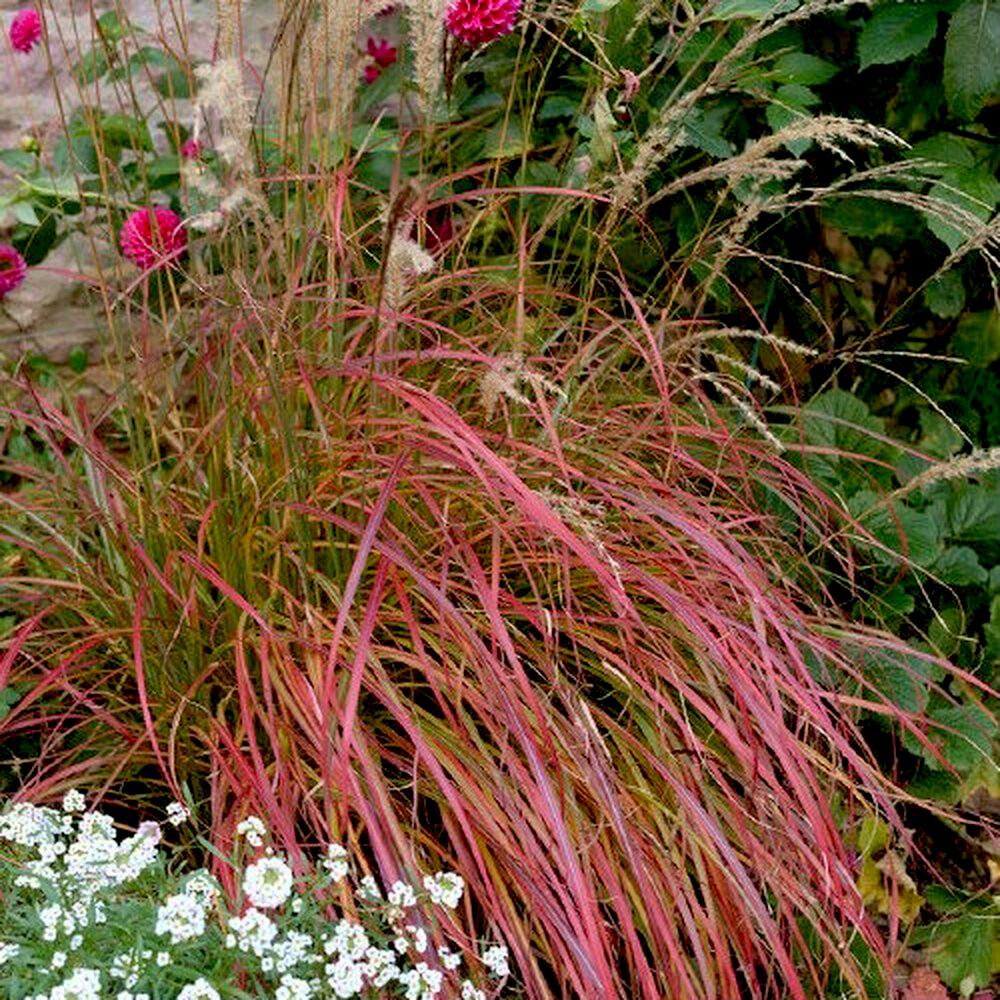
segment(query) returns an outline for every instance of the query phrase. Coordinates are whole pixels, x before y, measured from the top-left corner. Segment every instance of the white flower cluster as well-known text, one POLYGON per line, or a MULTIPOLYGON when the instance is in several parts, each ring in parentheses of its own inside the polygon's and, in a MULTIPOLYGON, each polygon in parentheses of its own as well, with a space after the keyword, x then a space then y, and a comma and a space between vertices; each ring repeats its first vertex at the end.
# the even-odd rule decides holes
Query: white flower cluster
MULTIPOLYGON (((0 966, 10 966, 16 976, 37 977, 42 989, 24 996, 26 1000, 223 1000, 231 977, 220 957, 233 952, 230 968, 250 975, 255 990, 278 1000, 348 1000, 377 994, 415 1000, 461 995, 461 1000, 486 1000, 485 990, 460 974, 465 954, 440 940, 440 921, 428 918, 427 907, 457 908, 466 885, 454 872, 438 872, 418 880, 417 886, 397 878, 385 890, 371 874, 357 880, 352 910, 330 921, 330 887, 347 879, 351 871, 347 849, 333 843, 314 868, 296 875, 285 857, 265 845, 269 831, 260 819, 250 815, 237 826, 237 833, 256 854, 238 874, 235 897, 243 912, 229 910, 220 883, 204 869, 182 876, 162 876, 161 885, 172 887, 154 901, 138 881, 161 862, 161 827, 143 822, 135 834, 119 842, 110 816, 87 809, 83 796, 74 790, 64 795, 61 812, 20 802, 0 814, 0 840, 18 845, 15 864, 0 858, 0 885, 9 872, 14 886, 27 892, 12 905, 27 906, 28 918, 10 924, 30 931, 0 941, 0 966), (152 933, 164 941, 160 949, 147 947, 152 933), (215 968, 211 978, 193 971, 215 968), (111 923, 114 935, 100 928, 111 923)), ((482 953, 481 968, 499 979, 509 975, 507 948, 493 944, 482 953)), ((175 802, 168 809, 168 822, 176 826, 190 818, 187 809, 175 802)))

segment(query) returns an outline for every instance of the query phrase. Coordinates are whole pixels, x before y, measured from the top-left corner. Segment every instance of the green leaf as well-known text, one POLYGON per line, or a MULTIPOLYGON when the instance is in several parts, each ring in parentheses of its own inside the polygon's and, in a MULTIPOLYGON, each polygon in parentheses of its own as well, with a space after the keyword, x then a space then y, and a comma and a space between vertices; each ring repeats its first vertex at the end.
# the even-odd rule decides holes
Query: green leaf
POLYGON ((987 572, 982 566, 975 551, 967 546, 953 546, 947 548, 931 565, 930 570, 941 582, 957 586, 964 586, 985 583, 988 578, 987 572))
POLYGON ((9 714, 10 710, 17 702, 21 696, 15 686, 7 686, 0 689, 0 721, 9 714))
POLYGON ((552 94, 545 99, 538 113, 538 120, 543 121, 558 118, 573 118, 579 109, 579 101, 571 99, 561 94, 552 94))
POLYGON ((87 349, 81 346, 76 346, 69 352, 68 359, 68 363, 71 370, 77 374, 82 374, 86 369, 88 362, 87 349))
POLYGON ((1000 312, 993 309, 963 315, 951 340, 951 352, 975 365, 986 366, 1000 358, 1000 312))
POLYGON ((780 56, 774 63, 773 71, 776 79, 782 83, 797 84, 806 86, 821 85, 833 78, 839 71, 839 67, 814 55, 801 51, 792 51, 780 56))
POLYGON ((615 121, 605 92, 601 91, 596 95, 593 111, 594 130, 590 143, 590 152, 593 163, 598 166, 602 166, 610 162, 614 155, 614 141, 615 121))
POLYGON ((109 64, 106 56, 102 49, 93 49, 79 60, 72 68, 72 72, 77 81, 81 83, 93 83, 101 77, 108 71, 109 64))
MULTIPOLYGON (((935 724, 927 733, 930 742, 947 762, 959 772, 967 772, 980 762, 992 760, 992 744, 997 732, 998 723, 994 715, 977 704, 968 703, 963 705, 939 707, 929 711, 929 719, 935 724)), ((904 736, 904 744, 912 751, 921 755, 929 767, 940 770, 943 766, 935 754, 907 732, 904 736)))
POLYGON ((974 119, 986 102, 997 90, 1000 78, 1000 0, 967 0, 951 17, 947 34, 943 70, 943 80, 949 109, 958 117, 966 121, 974 119))
POLYGON ((87 174, 97 174, 99 170, 99 157, 97 148, 92 137, 88 134, 74 134, 68 137, 61 135, 54 147, 52 157, 53 166, 61 174, 71 174, 75 171, 87 174))
POLYGON ((19 149, 4 149, 0 151, 0 162, 9 167, 14 171, 20 174, 24 174, 33 172, 37 165, 37 158, 32 154, 19 149))
POLYGON ((947 505, 947 531, 949 536, 967 541, 979 542, 1000 541, 1000 492, 992 488, 963 482, 949 497, 947 505))
POLYGON ((901 503, 888 505, 871 490, 862 490, 853 495, 847 504, 849 510, 881 545, 873 550, 874 557, 885 566, 896 566, 900 558, 905 558, 914 565, 925 568, 931 565, 941 553, 941 541, 938 528, 932 516, 925 512, 919 512, 901 503))
POLYGON ((730 107, 722 105, 709 109, 695 107, 684 119, 684 142, 716 158, 726 158, 733 154, 734 148, 730 140, 725 137, 723 130, 731 111, 730 107))
POLYGON ((918 159, 928 161, 928 165, 923 169, 927 173, 939 176, 957 168, 972 169, 975 165, 975 159, 968 141, 956 136, 943 133, 939 133, 912 145, 904 154, 909 159, 918 159))
POLYGON ((40 220, 36 212, 33 204, 29 201, 18 200, 12 203, 11 208, 18 222, 28 226, 36 227, 40 224, 40 220))
POLYGON ((954 205, 974 218, 967 220, 959 219, 954 223, 936 213, 925 213, 929 229, 952 250, 957 249, 975 230, 975 218, 985 223, 990 219, 1000 198, 1000 181, 984 168, 958 169, 944 172, 941 181, 932 186, 928 193, 932 197, 946 204, 954 205))
POLYGON ((924 302, 934 315, 944 319, 953 319, 960 315, 965 306, 966 299, 964 283, 960 272, 952 269, 938 276, 925 287, 923 294, 924 302))
POLYGON ((880 7, 864 26, 858 38, 858 53, 862 70, 874 64, 886 64, 898 62, 911 57, 924 50, 937 34, 937 8, 921 3, 906 3, 880 7))
POLYGON ((143 120, 121 113, 110 113, 102 116, 99 125, 104 139, 109 143, 120 147, 146 151, 153 151, 153 145, 147 124, 143 120))
POLYGON ((710 20, 730 20, 744 18, 759 20, 789 12, 797 8, 802 0, 722 0, 705 19, 710 20))
POLYGON ((873 435, 884 433, 884 422, 879 418, 872 416, 866 403, 851 393, 840 389, 832 389, 818 396, 805 405, 802 415, 806 442, 813 445, 872 455, 882 455, 884 447, 873 435))
MULTIPOLYGON (((951 990, 959 991, 963 985, 971 981, 973 988, 987 986, 991 978, 993 945, 997 938, 998 918, 994 915, 974 913, 968 913, 954 920, 943 921, 928 929, 927 955, 944 982, 951 990)), ((962 995, 972 993, 971 989, 962 995)))
POLYGON ((519 157, 530 150, 530 144, 523 133, 518 121, 511 120, 506 123, 502 122, 490 129, 484 139, 483 155, 486 159, 519 157))
POLYGON ((580 9, 587 13, 602 13, 610 10, 618 4, 622 0, 585 0, 580 9))
POLYGON ((101 34, 110 42, 115 42, 124 37, 130 25, 126 19, 121 18, 117 12, 113 10, 105 13, 97 18, 96 25, 101 34))
POLYGON ((174 99, 188 99, 194 97, 194 88, 191 70, 178 62, 174 67, 158 77, 155 82, 155 89, 162 96, 174 99))
POLYGON ((891 704, 908 712, 919 712, 925 710, 928 700, 928 687, 931 671, 930 664, 927 658, 916 654, 908 655, 888 649, 866 649, 859 652, 858 666, 865 679, 891 704))

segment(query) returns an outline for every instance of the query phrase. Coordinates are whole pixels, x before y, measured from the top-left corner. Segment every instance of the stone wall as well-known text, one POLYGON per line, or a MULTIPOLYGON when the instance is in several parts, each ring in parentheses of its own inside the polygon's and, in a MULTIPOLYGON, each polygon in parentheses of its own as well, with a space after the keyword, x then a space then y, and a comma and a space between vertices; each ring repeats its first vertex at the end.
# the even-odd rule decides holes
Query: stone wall
MULTIPOLYGON (((0 56, 7 85, 0 91, 0 148, 14 147, 25 134, 38 137, 45 155, 61 132, 57 90, 62 94, 67 113, 80 99, 69 69, 81 52, 90 48, 92 16, 114 8, 151 33, 151 45, 161 40, 201 58, 211 58, 215 34, 215 1, 209 0, 40 0, 50 38, 47 54, 39 47, 29 54, 14 52, 6 33, 13 14, 31 0, 0 0, 0 56)), ((0 303, 0 362, 8 366, 30 355, 38 355, 57 365, 66 363, 74 349, 82 347, 91 366, 101 362, 107 344, 99 301, 87 290, 99 259, 104 266, 120 266, 114 246, 100 240, 100 226, 91 234, 74 233, 51 252, 42 265, 31 268, 25 282, 0 303)), ((276 0, 244 0, 242 15, 245 58, 259 69, 263 69, 276 20, 276 0)), ((10 233, 15 221, 10 213, 0 216, 0 242, 10 233)), ((9 169, 0 165, 0 191, 16 184, 9 169)), ((87 375, 100 382, 99 366, 87 375)))

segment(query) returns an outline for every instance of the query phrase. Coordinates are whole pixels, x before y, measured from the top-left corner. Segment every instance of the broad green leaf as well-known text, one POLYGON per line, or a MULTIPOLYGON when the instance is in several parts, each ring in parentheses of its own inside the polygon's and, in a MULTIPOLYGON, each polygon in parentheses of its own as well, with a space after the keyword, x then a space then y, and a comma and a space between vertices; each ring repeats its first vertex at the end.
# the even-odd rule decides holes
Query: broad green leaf
POLYGON ((1000 312, 994 309, 964 314, 951 340, 951 352, 977 366, 986 366, 1000 358, 1000 312))
POLYGON ((818 396, 805 405, 802 413, 805 437, 808 444, 871 455, 882 455, 885 447, 873 437, 884 432, 884 422, 871 414, 867 404, 853 394, 840 389, 832 389, 818 396))
POLYGON ((980 563, 976 551, 966 546, 950 546, 931 565, 930 572, 938 579, 947 584, 962 586, 985 583, 989 575, 980 563))
POLYGON ((951 319, 960 315, 965 306, 966 299, 964 283, 960 272, 953 268, 937 277, 926 286, 923 293, 924 301, 932 313, 940 318, 951 319))
POLYGON ((929 196, 943 203, 941 211, 925 212, 929 229, 952 250, 956 249, 977 230, 977 221, 986 224, 1000 200, 1000 181, 983 167, 969 169, 953 169, 943 174, 941 180, 930 188, 929 196), (954 205, 970 218, 959 217, 953 221, 948 216, 947 205, 954 205))
POLYGON ((931 962, 947 986, 957 991, 971 980, 973 988, 987 986, 991 978, 993 946, 997 938, 999 920, 996 915, 984 913, 968 913, 954 920, 943 921, 929 928, 926 952, 931 962))
POLYGON ((974 169, 975 159, 969 145, 969 141, 953 135, 939 133, 911 146, 904 154, 907 158, 928 161, 928 165, 923 168, 926 173, 939 176, 957 168, 962 169, 974 169))
POLYGON ((596 95, 593 112, 594 129, 590 144, 590 152, 593 163, 598 166, 602 166, 610 162, 614 155, 614 141, 615 121, 605 92, 601 91, 596 95))
POLYGON ((891 704, 908 712, 920 712, 926 707, 928 699, 928 687, 931 671, 927 657, 905 654, 889 649, 866 649, 861 652, 858 664, 859 670, 876 691, 891 704))
POLYGON ((904 558, 916 566, 925 568, 931 565, 940 554, 942 547, 938 527, 930 514, 914 510, 902 503, 887 505, 884 500, 870 490, 861 490, 853 495, 848 502, 848 509, 881 545, 872 551, 876 559, 887 566, 895 566, 900 558, 904 558))
POLYGON ((492 128, 485 136, 483 154, 486 159, 518 157, 529 151, 530 145, 517 121, 511 120, 506 123, 502 122, 492 128))
POLYGON ((733 154, 734 148, 730 140, 725 137, 724 127, 732 109, 723 105, 708 109, 695 107, 684 119, 684 142, 716 158, 725 158, 733 154))
POLYGON ((949 497, 947 505, 947 531, 949 536, 967 541, 1000 541, 1000 491, 988 486, 965 483, 961 483, 949 497))
POLYGON ((0 162, 9 167, 14 171, 20 174, 31 173, 37 165, 37 158, 32 154, 19 149, 4 149, 0 151, 0 162))
MULTIPOLYGON (((0 720, 6 717, 9 713, 11 709, 17 702, 21 696, 16 687, 12 686, 7 686, 0 689, 0 720)), ((0 628, 0 635, 4 634, 4 630, 0 628)))
POLYGON ((542 121, 558 118, 571 118, 576 115, 579 109, 579 101, 571 99, 561 94, 554 94, 547 97, 542 104, 538 114, 538 119, 542 121))
POLYGON ((100 15, 96 20, 97 28, 108 41, 113 42, 120 40, 126 33, 131 26, 129 21, 120 17, 118 13, 112 10, 100 15))
POLYGON ((821 58, 802 51, 792 51, 784 54, 776 59, 773 69, 774 76, 780 83, 797 84, 806 86, 821 85, 833 78, 839 71, 839 67, 821 58))
POLYGON ((800 5, 801 0, 722 0, 708 16, 705 20, 730 20, 742 18, 760 20, 792 11, 800 5))
MULTIPOLYGON (((936 749, 950 766, 963 773, 969 771, 983 761, 992 761, 992 745, 997 733, 997 720, 992 713, 972 702, 960 705, 939 707, 930 710, 929 717, 933 724, 926 733, 932 747, 936 749)), ((906 732, 903 737, 904 744, 911 752, 921 755, 930 768, 937 770, 944 768, 932 749, 926 747, 910 733, 906 732)))
POLYGON ((100 129, 105 140, 110 143, 121 147, 147 151, 151 151, 153 147, 152 140, 146 122, 131 116, 120 113, 111 113, 102 116, 100 120, 100 129))
POLYGON ((862 70, 874 64, 888 64, 910 58, 926 48, 937 33, 937 9, 926 4, 909 2, 884 6, 878 9, 866 23, 858 38, 858 53, 862 70))
POLYGON ((33 205, 30 201, 19 200, 12 203, 11 208, 18 222, 29 226, 36 227, 41 223, 33 205))
POLYGON ((580 9, 587 13, 602 13, 610 10, 618 4, 622 0, 585 0, 580 9))
POLYGON ((954 114, 964 120, 973 120, 989 98, 995 93, 1000 85, 1000 0, 968 0, 952 15, 947 34, 943 70, 945 92, 949 107, 954 114))

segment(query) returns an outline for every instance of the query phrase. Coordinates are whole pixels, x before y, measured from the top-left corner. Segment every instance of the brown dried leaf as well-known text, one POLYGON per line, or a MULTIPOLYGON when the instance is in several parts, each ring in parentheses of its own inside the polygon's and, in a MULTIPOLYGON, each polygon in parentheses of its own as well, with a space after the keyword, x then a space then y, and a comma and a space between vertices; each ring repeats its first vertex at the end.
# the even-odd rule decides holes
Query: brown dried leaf
POLYGON ((903 1000, 949 1000, 948 992, 938 975, 932 968, 925 966, 913 970, 903 994, 903 1000))

